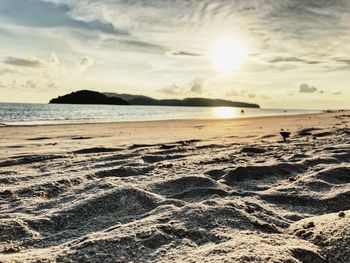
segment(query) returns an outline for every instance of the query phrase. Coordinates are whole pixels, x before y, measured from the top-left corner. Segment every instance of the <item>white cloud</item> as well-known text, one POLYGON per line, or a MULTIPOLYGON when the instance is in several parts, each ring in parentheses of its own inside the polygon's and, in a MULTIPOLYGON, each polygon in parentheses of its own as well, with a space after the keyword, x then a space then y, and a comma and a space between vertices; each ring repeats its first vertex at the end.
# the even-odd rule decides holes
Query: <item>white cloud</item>
POLYGON ((256 97, 256 93, 255 92, 251 92, 243 90, 238 91, 236 90, 231 90, 225 93, 227 94, 224 95, 231 97, 237 97, 250 98, 254 98, 256 97))
MULTIPOLYGON (((48 68, 57 66, 60 62, 56 54, 52 53, 47 61, 39 59, 33 56, 25 58, 9 56, 4 59, 3 62, 8 65, 19 67, 36 68, 48 68)), ((6 73, 14 72, 15 71, 11 69, 7 69, 7 70, 3 72, 6 73)), ((1 71, 0 69, 0 73, 1 75, 1 71)))
POLYGON ((34 57, 22 58, 9 56, 4 59, 3 63, 13 66, 24 67, 39 68, 43 68, 47 65, 46 64, 45 62, 34 57))
POLYGON ((12 69, 4 68, 6 69, 0 69, 0 75, 11 74, 17 73, 17 71, 12 69))
POLYGON ((82 58, 81 57, 79 64, 80 70, 83 71, 84 71, 89 67, 93 65, 94 65, 94 58, 86 56, 82 58))
POLYGON ((50 56, 49 60, 48 62, 50 66, 56 66, 60 64, 60 61, 55 53, 52 53, 50 56))
POLYGON ((299 88, 299 92, 302 93, 313 93, 317 92, 318 89, 317 88, 304 83, 305 84, 301 84, 299 88))
POLYGON ((234 90, 231 90, 225 93, 225 95, 229 97, 236 97, 240 96, 240 93, 238 91, 234 90))
POLYGON ((168 95, 183 95, 185 92, 186 91, 182 88, 181 88, 175 84, 172 84, 170 85, 160 89, 158 89, 158 92, 168 95))
POLYGON ((27 80, 26 82, 21 85, 21 89, 22 88, 37 89, 38 87, 38 83, 33 80, 27 80))
POLYGON ((200 77, 196 78, 190 83, 190 91, 194 93, 202 94, 204 90, 203 91, 204 87, 204 84, 203 86, 205 79, 206 78, 200 77))

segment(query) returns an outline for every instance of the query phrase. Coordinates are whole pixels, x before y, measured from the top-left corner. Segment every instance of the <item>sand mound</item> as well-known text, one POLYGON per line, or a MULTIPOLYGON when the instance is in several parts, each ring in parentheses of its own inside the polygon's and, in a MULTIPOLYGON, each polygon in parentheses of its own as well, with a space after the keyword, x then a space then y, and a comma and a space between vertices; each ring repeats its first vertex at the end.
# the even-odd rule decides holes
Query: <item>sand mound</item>
POLYGON ((114 148, 98 147, 95 147, 91 148, 87 148, 74 151, 73 152, 73 153, 78 154, 86 154, 99 153, 114 152, 119 151, 122 149, 120 148, 114 148))
POLYGON ((32 185, 28 187, 29 186, 26 186, 22 188, 18 188, 14 193, 17 197, 18 198, 39 197, 48 198, 52 198, 57 196, 66 192, 71 188, 75 186, 79 185, 83 183, 83 179, 79 178, 74 178, 70 179, 63 179, 49 182, 41 184, 32 185))
POLYGON ((95 175, 98 177, 125 177, 141 175, 146 175, 146 174, 154 169, 152 166, 135 167, 127 166, 124 166, 114 169, 103 170, 96 173, 95 175))
POLYGON ((1 235, 0 238, 0 243, 5 243, 13 241, 19 241, 28 240, 34 238, 38 236, 38 234, 31 230, 25 222, 21 220, 9 219, 1 219, 0 222, 1 235))
POLYGON ((182 158, 187 157, 187 155, 183 155, 179 154, 175 155, 161 155, 155 154, 153 155, 146 155, 142 156, 142 160, 147 163, 154 163, 169 160, 173 160, 182 158))
POLYGON ((243 147, 241 151, 243 153, 250 153, 254 154, 265 153, 268 151, 266 149, 257 147, 243 147))
POLYGON ((153 184, 152 187, 153 191, 164 195, 172 195, 178 193, 184 192, 184 191, 196 188, 207 187, 212 187, 217 186, 216 182, 206 177, 192 176, 184 176, 186 177, 181 177, 176 179, 163 181, 158 183, 153 184))
POLYGON ((9 166, 22 165, 30 164, 56 159, 64 157, 60 155, 29 155, 27 156, 17 156, 15 157, 11 160, 0 162, 0 167, 5 167, 9 166))
POLYGON ((311 242, 319 247, 321 254, 326 258, 327 262, 341 263, 350 262, 350 250, 349 246, 350 242, 350 211, 343 212, 308 218, 300 221, 294 224, 290 227, 290 231, 296 236, 311 242))
POLYGON ((295 174, 302 170, 303 166, 301 164, 280 163, 267 166, 255 166, 238 167, 234 169, 229 170, 224 177, 226 183, 230 185, 234 185, 239 182, 250 180, 263 180, 269 178, 275 177, 281 179, 286 178, 295 174))
POLYGON ((160 199, 153 195, 144 191, 134 188, 121 188, 119 189, 111 190, 101 195, 97 195, 90 198, 85 199, 71 207, 69 207, 66 211, 60 212, 52 217, 55 222, 59 222, 62 228, 78 228, 84 225, 97 225, 107 223, 108 225, 117 223, 119 221, 129 221, 131 216, 142 214, 156 207, 157 203, 160 199), (91 224, 90 220, 94 221, 94 224, 91 224), (106 217, 110 218, 107 221, 106 217))
POLYGON ((322 180, 323 180, 332 184, 346 184, 350 183, 350 167, 348 166, 342 166, 340 167, 330 168, 323 171, 317 174, 317 177, 322 180))

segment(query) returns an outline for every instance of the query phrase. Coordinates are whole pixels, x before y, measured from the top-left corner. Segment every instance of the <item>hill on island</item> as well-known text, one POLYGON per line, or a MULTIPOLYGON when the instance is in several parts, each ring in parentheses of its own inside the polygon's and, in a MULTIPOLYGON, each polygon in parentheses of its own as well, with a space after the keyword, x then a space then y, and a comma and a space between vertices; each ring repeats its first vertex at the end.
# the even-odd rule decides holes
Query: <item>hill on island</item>
POLYGON ((122 99, 117 97, 109 97, 105 95, 102 93, 93 91, 85 90, 80 90, 63 96, 59 96, 58 98, 51 99, 49 103, 68 104, 97 104, 118 105, 129 105, 130 103, 125 100, 122 99))
POLYGON ((147 96, 141 95, 137 95, 122 93, 116 93, 108 92, 104 92, 103 94, 109 97, 117 97, 127 101, 129 101, 133 99, 139 98, 148 99, 152 99, 152 98, 147 96))
POLYGON ((255 104, 218 99, 197 98, 173 99, 162 99, 160 100, 145 96, 141 95, 122 94, 114 93, 101 93, 93 91, 85 90, 81 90, 50 100, 49 104, 50 103, 75 104, 98 104, 121 105, 134 105, 157 106, 181 106, 204 107, 239 107, 256 108, 260 108, 259 105, 255 104))
POLYGON ((162 99, 158 100, 150 97, 141 95, 121 94, 116 93, 106 92, 105 95, 111 97, 118 97, 123 99, 127 101, 132 105, 161 106, 189 106, 198 107, 196 106, 205 107, 240 107, 257 108, 261 107, 257 104, 248 103, 242 102, 238 102, 227 100, 218 99, 196 98, 186 98, 181 100, 179 99, 162 99))

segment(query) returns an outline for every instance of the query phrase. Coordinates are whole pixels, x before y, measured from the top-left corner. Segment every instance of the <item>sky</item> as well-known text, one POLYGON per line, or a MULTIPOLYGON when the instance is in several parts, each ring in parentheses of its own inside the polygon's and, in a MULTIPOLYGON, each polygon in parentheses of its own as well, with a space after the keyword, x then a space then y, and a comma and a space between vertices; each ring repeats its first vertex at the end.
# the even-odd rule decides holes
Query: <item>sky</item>
POLYGON ((256 103, 265 108, 290 108, 311 109, 350 108, 350 1, 344 0, 108 0, 0 0, 0 102, 13 102, 47 103, 51 98, 78 90, 85 89, 108 92, 139 94, 160 98, 174 98, 197 97, 217 98, 256 103))

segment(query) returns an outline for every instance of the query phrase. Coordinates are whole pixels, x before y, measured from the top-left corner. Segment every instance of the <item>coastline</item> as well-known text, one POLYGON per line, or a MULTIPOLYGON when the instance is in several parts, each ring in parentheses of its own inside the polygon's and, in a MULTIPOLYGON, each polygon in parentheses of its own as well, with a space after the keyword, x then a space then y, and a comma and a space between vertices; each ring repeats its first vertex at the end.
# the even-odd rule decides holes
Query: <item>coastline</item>
POLYGON ((130 123, 145 123, 156 122, 154 123, 161 122, 175 122, 180 121, 178 122, 184 121, 184 122, 188 121, 192 122, 201 121, 232 121, 240 119, 270 118, 274 117, 293 116, 299 116, 320 114, 337 112, 338 111, 314 110, 314 112, 307 113, 301 112, 303 113, 298 113, 292 112, 287 114, 265 115, 257 115, 245 116, 243 115, 230 118, 224 118, 226 117, 218 118, 191 118, 175 119, 153 120, 133 120, 127 121, 123 120, 119 121, 115 120, 99 120, 97 119, 89 121, 83 120, 55 120, 51 121, 47 120, 41 121, 34 121, 10 122, 0 123, 0 127, 16 127, 39 126, 44 126, 67 125, 82 125, 87 124, 85 125, 98 124, 107 124, 130 123))

